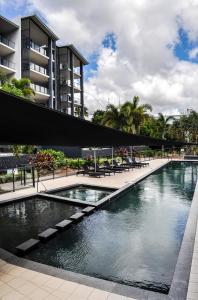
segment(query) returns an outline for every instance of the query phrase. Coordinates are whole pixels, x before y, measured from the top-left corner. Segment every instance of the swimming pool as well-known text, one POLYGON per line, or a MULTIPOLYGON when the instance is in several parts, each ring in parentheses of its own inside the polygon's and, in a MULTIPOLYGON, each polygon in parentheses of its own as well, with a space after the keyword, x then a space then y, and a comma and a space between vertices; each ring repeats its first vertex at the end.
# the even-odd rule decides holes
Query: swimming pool
POLYGON ((105 197, 109 195, 114 191, 116 191, 114 189, 99 187, 92 186, 86 185, 76 185, 76 186, 59 189, 48 193, 71 199, 89 202, 94 202, 94 203, 99 201, 105 197))
POLYGON ((168 293, 171 284, 189 212, 197 178, 197 165, 191 163, 179 162, 172 162, 152 174, 131 188, 125 193, 104 206, 99 210, 52 240, 30 253, 26 258, 67 270, 128 285, 161 292, 168 293))
POLYGON ((44 230, 69 217, 73 214, 77 212, 81 209, 79 206, 57 201, 50 199, 49 200, 40 196, 37 196, 22 200, 5 205, 0 206, 0 247, 12 252, 15 253, 15 247, 22 243, 31 238, 38 238, 37 235, 44 230))

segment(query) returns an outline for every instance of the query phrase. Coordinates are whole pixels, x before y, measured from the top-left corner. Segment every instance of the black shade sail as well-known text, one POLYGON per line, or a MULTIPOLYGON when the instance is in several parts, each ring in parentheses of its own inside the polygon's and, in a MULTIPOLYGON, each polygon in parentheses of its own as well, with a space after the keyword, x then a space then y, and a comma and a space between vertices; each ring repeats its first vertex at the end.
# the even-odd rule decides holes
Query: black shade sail
POLYGON ((161 140, 148 137, 129 134, 102 126, 96 125, 88 121, 77 118, 51 109, 45 108, 28 100, 0 91, 0 144, 4 145, 21 144, 53 146, 70 146, 91 147, 139 145, 158 146, 162 145, 167 146, 180 146, 182 143, 161 140))

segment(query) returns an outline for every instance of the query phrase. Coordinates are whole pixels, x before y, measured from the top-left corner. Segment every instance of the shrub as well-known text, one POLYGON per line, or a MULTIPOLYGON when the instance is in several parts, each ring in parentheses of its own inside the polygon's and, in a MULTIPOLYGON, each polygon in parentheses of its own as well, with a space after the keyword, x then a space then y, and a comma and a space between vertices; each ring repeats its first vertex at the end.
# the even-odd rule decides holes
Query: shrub
POLYGON ((54 162, 54 166, 55 168, 63 166, 66 164, 66 160, 65 157, 64 152, 60 151, 58 151, 51 149, 44 149, 46 150, 41 150, 40 149, 39 154, 46 155, 51 155, 49 156, 53 157, 54 162))

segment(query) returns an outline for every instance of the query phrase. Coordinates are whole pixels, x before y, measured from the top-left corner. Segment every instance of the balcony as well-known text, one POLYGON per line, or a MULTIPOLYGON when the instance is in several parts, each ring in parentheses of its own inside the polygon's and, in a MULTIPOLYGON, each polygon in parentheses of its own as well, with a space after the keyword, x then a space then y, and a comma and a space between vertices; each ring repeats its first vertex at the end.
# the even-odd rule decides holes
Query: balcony
POLYGON ((7 55, 11 54, 11 53, 15 52, 15 43, 9 40, 2 35, 0 33, 0 55, 4 56, 7 55))
POLYGON ((48 65, 49 57, 47 56, 47 52, 44 48, 39 46, 35 43, 31 41, 30 44, 30 57, 31 61, 32 61, 38 64, 44 65, 48 65))
POLYGON ((36 64, 32 63, 30 63, 30 78, 32 81, 41 82, 45 83, 48 82, 49 77, 48 74, 47 69, 40 66, 36 64))
MULTIPOLYGON (((64 78, 60 78, 60 84, 63 88, 65 86, 67 88, 71 88, 71 80, 68 80, 64 78)), ((81 91, 80 84, 74 81, 73 85, 74 87, 74 92, 77 93, 81 91)))
POLYGON ((31 84, 31 88, 35 91, 35 94, 34 99, 42 102, 45 101, 47 101, 49 98, 50 97, 49 90, 45 87, 35 84, 31 84))
POLYGON ((4 75, 9 75, 15 73, 15 63, 14 63, 11 61, 4 58, 0 57, 0 70, 4 72, 6 74, 4 75))

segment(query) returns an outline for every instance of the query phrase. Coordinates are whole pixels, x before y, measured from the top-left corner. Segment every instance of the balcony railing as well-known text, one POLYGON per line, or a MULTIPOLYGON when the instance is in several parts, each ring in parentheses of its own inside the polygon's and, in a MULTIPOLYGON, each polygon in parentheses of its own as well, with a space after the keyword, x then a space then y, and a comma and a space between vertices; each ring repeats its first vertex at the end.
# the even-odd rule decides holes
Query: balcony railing
MULTIPOLYGON (((60 85, 63 85, 71 87, 71 80, 67 80, 64 78, 60 78, 60 85)), ((73 82, 74 89, 75 88, 76 88, 80 90, 81 88, 80 89, 80 84, 76 82, 73 82)))
POLYGON ((9 40, 2 35, 0 33, 0 42, 14 49, 15 49, 15 43, 9 40))
POLYGON ((45 49, 42 47, 41 47, 32 41, 30 41, 30 47, 36 51, 42 54, 43 55, 47 56, 47 52, 46 49, 45 49))
POLYGON ((31 88, 36 92, 42 93, 48 95, 49 95, 49 90, 45 87, 35 84, 31 84, 31 88))
POLYGON ((33 63, 30 63, 30 69, 31 69, 45 75, 48 75, 47 69, 33 63))
POLYGON ((0 56, 0 64, 7 67, 15 70, 17 68, 15 66, 17 65, 11 61, 4 58, 1 58, 0 56))
POLYGON ((80 76, 81 76, 80 72, 80 68, 74 68, 73 71, 74 73, 80 76))

